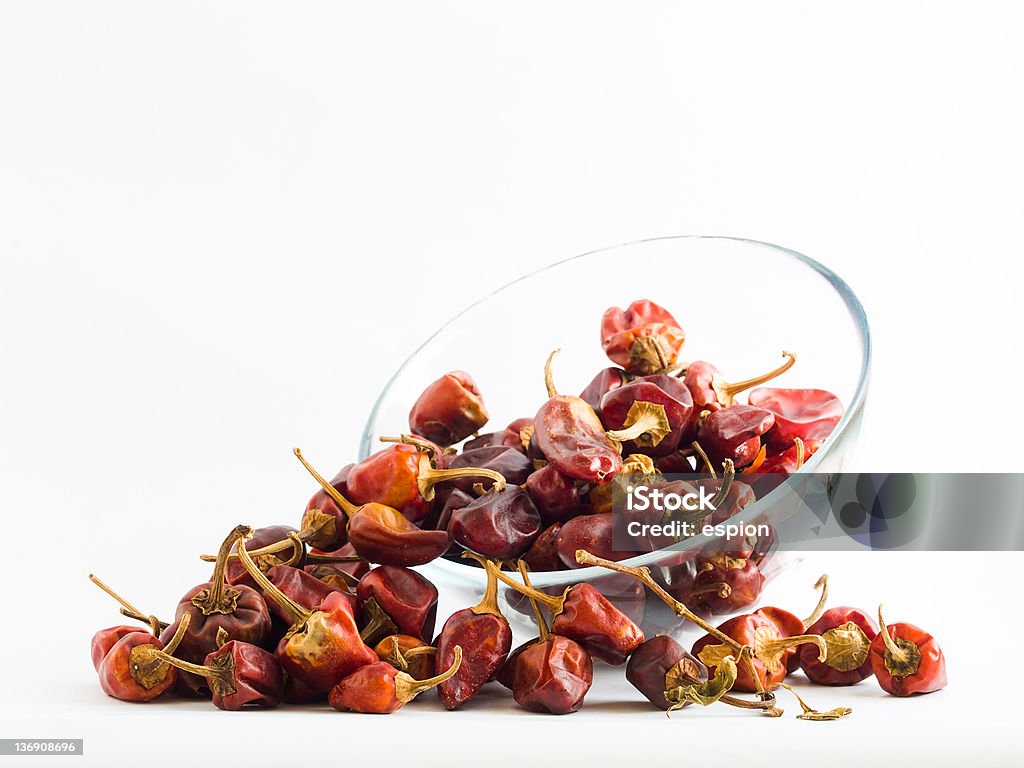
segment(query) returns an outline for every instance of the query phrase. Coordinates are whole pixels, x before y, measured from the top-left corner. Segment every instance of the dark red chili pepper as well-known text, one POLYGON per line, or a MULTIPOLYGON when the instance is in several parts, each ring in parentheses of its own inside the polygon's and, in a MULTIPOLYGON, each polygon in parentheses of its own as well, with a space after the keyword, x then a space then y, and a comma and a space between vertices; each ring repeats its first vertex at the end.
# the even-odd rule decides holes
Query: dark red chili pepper
POLYGON ((796 361, 796 355, 783 350, 783 356, 787 358, 786 362, 777 368, 764 374, 738 382, 731 383, 726 381, 719 370, 713 364, 703 361, 692 362, 687 366, 684 382, 692 396, 695 418, 702 410, 714 411, 731 406, 737 394, 777 377, 793 366, 796 361))
POLYGON ((727 458, 733 460, 737 469, 747 466, 753 462, 761 449, 761 437, 771 428, 775 417, 770 411, 746 405, 734 405, 711 413, 700 428, 698 434, 700 445, 713 463, 717 464, 727 458))
MULTIPOLYGON (((464 451, 450 460, 448 465, 449 469, 474 469, 487 470, 501 476, 508 485, 522 485, 533 470, 532 462, 519 450, 512 446, 504 445, 496 445, 488 447, 475 448, 464 451)), ((480 481, 480 477, 468 474, 461 478, 454 478, 444 483, 438 490, 445 488, 456 488, 469 494, 480 481)), ((484 488, 495 487, 491 482, 483 482, 484 488)))
POLYGON ((378 661, 376 654, 363 643, 353 613, 351 602, 346 595, 334 591, 315 610, 309 610, 292 600, 274 585, 258 568, 248 555, 244 546, 237 547, 242 563, 263 590, 291 615, 292 626, 276 647, 276 656, 289 676, 297 677, 314 692, 327 692, 342 678, 361 666, 378 661))
POLYGON ((534 437, 543 456, 562 473, 572 478, 595 484, 609 484, 622 469, 621 449, 607 437, 603 426, 593 409, 580 397, 559 395, 554 387, 551 366, 557 350, 549 356, 545 369, 545 378, 549 399, 539 410, 534 420, 535 429, 534 437))
POLYGON ((510 485, 498 490, 493 488, 466 506, 453 512, 447 529, 452 540, 461 546, 485 557, 504 560, 515 558, 525 553, 541 531, 541 518, 529 495, 519 486, 510 485))
MULTIPOLYGON (((134 702, 148 702, 162 695, 172 688, 178 680, 176 670, 160 660, 152 657, 149 651, 167 648, 173 652, 179 645, 184 634, 188 627, 191 616, 186 614, 180 619, 174 633, 165 644, 151 633, 141 629, 124 634, 106 650, 96 667, 101 688, 107 695, 120 700, 134 702)), ((93 652, 94 664, 98 645, 94 637, 93 652)), ((108 635, 101 640, 101 644, 110 639, 108 635)))
MULTIPOLYGON (((201 663, 207 655, 220 647, 216 637, 222 628, 230 639, 260 645, 269 637, 271 630, 271 617, 263 596, 256 590, 244 584, 228 585, 224 578, 231 550, 238 541, 244 541, 254 533, 251 527, 240 525, 233 529, 224 540, 219 550, 211 580, 189 590, 178 603, 175 614, 175 622, 179 621, 186 613, 191 614, 191 622, 178 650, 178 657, 188 662, 201 663)), ((204 678, 186 674, 181 676, 183 684, 197 692, 204 693, 208 691, 204 678)))
POLYGON ((806 443, 817 440, 824 440, 832 431, 841 419, 844 412, 843 406, 837 397, 828 391, 815 389, 793 389, 759 388, 749 392, 748 404, 770 411, 775 414, 774 426, 765 436, 765 441, 771 451, 782 451, 792 446, 797 437, 806 443))
MULTIPOLYGON (((142 614, 137 608, 91 572, 88 577, 91 581, 121 605, 121 614, 125 616, 147 624, 153 636, 157 636, 169 626, 166 622, 162 622, 155 616, 142 614)), ((91 655, 94 668, 98 669, 100 663, 113 646, 123 637, 129 634, 141 631, 139 627, 135 626, 120 625, 100 630, 93 637, 91 643, 91 655)))
MULTIPOLYGON (((824 612, 828 596, 828 575, 822 575, 815 584, 815 588, 820 589, 819 600, 811 615, 802 620, 790 611, 774 606, 764 606, 753 612, 774 622, 779 629, 780 634, 785 637, 798 635, 807 632, 811 634, 822 634, 818 632, 813 632, 808 628, 820 619, 824 612)), ((787 674, 791 674, 800 666, 799 657, 801 651, 808 651, 817 660, 818 650, 816 646, 808 645, 798 649, 787 657, 787 674)))
POLYGON ((541 518, 545 524, 560 523, 582 514, 587 514, 592 510, 585 499, 586 486, 562 473, 553 464, 548 464, 530 474, 526 481, 525 487, 540 514, 541 518))
POLYGON ((531 437, 533 433, 533 419, 528 417, 524 417, 512 421, 499 435, 497 444, 514 448, 525 455, 531 437))
POLYGON ((943 652, 933 636, 916 626, 908 623, 898 623, 887 626, 879 606, 879 632, 872 640, 869 653, 871 667, 882 689, 891 695, 902 697, 933 692, 947 686, 946 666, 943 652))
POLYGON ((759 568, 754 562, 745 558, 738 558, 723 552, 719 552, 709 555, 699 555, 695 561, 697 570, 688 599, 684 601, 691 605, 698 604, 705 606, 713 613, 731 613, 753 604, 759 598, 764 582, 764 577, 759 568))
POLYGON ((437 609, 438 591, 432 583, 420 574, 407 568, 387 565, 380 565, 361 578, 355 593, 361 604, 372 597, 394 623, 400 633, 413 636, 428 641, 433 635, 437 609))
POLYGON ((593 683, 593 663, 589 654, 575 641, 564 636, 552 635, 531 645, 520 654, 515 665, 512 687, 514 698, 519 705, 528 710, 556 714, 566 714, 578 711, 583 706, 584 698, 593 683))
POLYGON ((384 638, 373 648, 380 660, 388 662, 398 670, 406 673, 418 680, 423 680, 434 674, 436 649, 413 635, 395 634, 384 638))
MULTIPOLYGON (((523 596, 517 592, 511 592, 507 597, 508 606, 521 613, 527 613, 522 604, 528 603, 535 619, 540 635, 522 643, 510 652, 506 660, 494 678, 498 682, 510 690, 513 690, 516 663, 523 652, 533 645, 548 637, 550 633, 548 626, 540 606, 535 599, 523 596)), ((519 560, 516 565, 525 585, 529 587, 533 586, 529 577, 529 566, 524 560, 519 560)))
POLYGON ((382 661, 362 667, 349 675, 332 688, 329 698, 330 705, 337 710, 374 714, 389 714, 401 708, 421 692, 450 680, 460 669, 463 659, 461 646, 454 646, 452 663, 446 671, 431 678, 419 680, 404 672, 399 671, 388 662, 382 661))
POLYGON ((608 308, 602 317, 601 330, 602 346, 610 359, 630 373, 644 375, 661 372, 670 369, 675 363, 685 339, 685 333, 678 323, 668 311, 649 300, 638 300, 631 303, 625 311, 617 307, 608 308))
MULTIPOLYGON (((444 501, 439 510, 435 507, 437 514, 437 518, 432 527, 438 530, 447 530, 451 519, 452 513, 456 510, 461 509, 473 503, 475 497, 466 492, 456 489, 450 489, 444 495, 444 501)), ((423 527, 427 527, 427 521, 424 521, 423 527)), ((453 545, 453 551, 458 549, 453 545)))
POLYGON ((468 437, 485 425, 489 418, 483 399, 475 382, 467 372, 453 371, 445 374, 428 386, 417 399, 409 414, 409 427, 411 432, 424 437, 443 447, 453 445, 468 437))
MULTIPOLYGON (((738 691, 757 692, 764 690, 773 690, 782 682, 787 672, 787 660, 796 647, 805 643, 813 643, 819 648, 819 657, 823 660, 827 651, 824 642, 818 635, 802 634, 788 637, 782 636, 779 626, 768 617, 758 614, 744 614, 728 620, 718 626, 718 632, 731 638, 742 645, 751 646, 753 653, 752 665, 756 678, 751 675, 751 668, 740 666, 733 688, 738 691)), ((724 657, 736 655, 734 648, 709 634, 699 639, 692 648, 692 654, 708 667, 709 674, 714 674, 714 670, 724 657)))
POLYGON ((645 641, 631 655, 626 667, 625 678, 653 704, 660 709, 667 710, 674 704, 665 697, 665 692, 681 685, 701 684, 708 679, 708 671, 705 666, 668 635, 659 635, 645 641))
POLYGON ((554 523, 541 532, 521 559, 534 571, 552 571, 564 568, 558 555, 557 544, 557 537, 561 527, 561 523, 554 523))
POLYGON ((253 705, 263 708, 273 708, 280 704, 285 694, 285 676, 281 665, 274 655, 250 643, 232 640, 226 642, 206 657, 202 665, 186 662, 158 649, 149 649, 148 656, 206 680, 215 706, 226 711, 240 711, 247 705, 253 705))
POLYGON ((645 639, 641 628, 589 583, 580 583, 568 588, 559 596, 548 595, 514 580, 503 573, 492 563, 487 563, 485 567, 500 580, 515 590, 534 599, 549 610, 553 616, 551 627, 552 633, 574 640, 592 655, 612 665, 624 664, 629 655, 645 639))
POLYGON ((440 684, 438 688, 441 700, 446 709, 453 710, 472 698, 480 689, 503 665, 511 648, 512 634, 510 627, 497 605, 497 580, 488 567, 487 583, 482 601, 475 606, 457 611, 446 621, 435 644, 437 649, 436 664, 438 669, 448 669, 454 663, 456 646, 463 649, 464 661, 454 676, 440 684))
POLYGON ((438 557, 448 549, 450 542, 447 531, 423 530, 417 527, 397 510, 381 503, 369 502, 358 507, 340 494, 306 461, 298 448, 294 452, 303 465, 348 516, 348 538, 357 553, 371 562, 391 565, 406 566, 421 565, 438 557))
POLYGON ((679 379, 661 373, 634 380, 606 394, 601 403, 600 417, 611 438, 624 444, 624 453, 641 452, 649 456, 665 456, 676 450, 691 421, 693 406, 691 393, 679 379))
MULTIPOLYGON (((302 570, 282 565, 273 567, 266 572, 267 578, 284 594, 294 602, 309 610, 313 610, 324 601, 330 593, 340 593, 346 596, 355 608, 356 600, 354 592, 348 587, 329 584, 302 570)), ((263 597, 270 611, 278 618, 290 624, 293 615, 286 608, 279 605, 270 593, 264 593, 263 597)))
POLYGON ((622 560, 636 555, 635 551, 619 551, 614 549, 613 539, 614 517, 613 512, 575 517, 562 524, 556 538, 556 549, 561 562, 568 568, 580 568, 575 559, 575 552, 580 549, 596 552, 599 556, 612 560, 622 560))
POLYGON ((852 685, 873 675, 869 654, 872 642, 878 633, 877 626, 870 616, 859 609, 843 606, 830 609, 807 628, 807 632, 821 635, 828 649, 825 661, 820 662, 810 646, 800 648, 797 655, 800 667, 811 682, 826 685, 852 685))
POLYGON ((600 371, 581 393, 580 397, 589 404, 596 413, 600 414, 602 400, 605 395, 627 384, 632 378, 627 372, 619 368, 610 367, 600 371))

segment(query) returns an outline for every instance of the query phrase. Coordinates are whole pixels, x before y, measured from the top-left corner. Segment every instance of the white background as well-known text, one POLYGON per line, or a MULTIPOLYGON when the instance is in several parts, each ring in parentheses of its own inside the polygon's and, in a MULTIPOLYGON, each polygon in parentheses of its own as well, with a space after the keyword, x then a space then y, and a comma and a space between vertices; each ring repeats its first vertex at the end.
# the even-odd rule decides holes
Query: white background
MULTIPOLYGON (((1020 554, 880 555, 808 559, 804 576, 831 570, 837 599, 869 608, 884 598, 892 616, 932 628, 948 651, 951 686, 939 694, 903 702, 883 696, 871 680, 853 689, 803 689, 819 708, 851 704, 856 713, 839 724, 780 721, 692 708, 670 720, 644 706, 616 672, 601 676, 584 711, 567 719, 520 715, 496 693, 458 713, 444 713, 432 698, 387 719, 299 710, 226 715, 195 704, 128 706, 103 697, 87 659, 88 637, 116 620, 111 603, 84 579, 93 569, 146 609, 163 613, 208 572, 192 556, 210 546, 211 528, 296 520, 310 488, 287 454, 294 443, 339 465, 353 457, 364 417, 391 372, 443 319, 495 287, 557 259, 624 240, 678 233, 733 234, 782 243, 819 259, 843 275, 862 298, 872 323, 877 356, 856 470, 1015 471, 1024 467, 1020 266, 1024 167, 1024 16, 1014 3, 261 3, 58 3, 21 1, 0 5, 1 502, 7 534, 0 652, 2 737, 85 737, 89 763, 157 765, 211 757, 280 763, 300 750, 307 760, 489 764, 568 760, 577 765, 680 760, 717 751, 741 760, 835 765, 911 755, 936 764, 1019 762, 1024 748, 1010 696, 1016 688, 1020 554)), ((761 307, 729 307, 728 275, 710 265, 692 285, 722 291, 723 307, 769 323, 810 323, 790 296, 769 296, 761 307)), ((772 586, 767 598, 796 606, 806 596, 806 581, 772 586)), ((520 323, 544 323, 544 307, 524 307, 520 323)))

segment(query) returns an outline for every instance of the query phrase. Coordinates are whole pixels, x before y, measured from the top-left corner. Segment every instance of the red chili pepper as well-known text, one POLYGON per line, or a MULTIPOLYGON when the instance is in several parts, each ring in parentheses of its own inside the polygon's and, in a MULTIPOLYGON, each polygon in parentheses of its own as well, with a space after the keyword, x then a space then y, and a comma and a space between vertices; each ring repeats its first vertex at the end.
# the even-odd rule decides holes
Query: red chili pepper
POLYGON ((371 714, 389 714, 395 712, 425 690, 450 680, 459 670, 462 663, 462 648, 455 645, 451 664, 446 671, 434 677, 420 680, 396 669, 389 663, 382 661, 362 667, 349 675, 332 688, 329 698, 330 705, 340 711, 352 711, 371 714))
POLYGON ((534 571, 552 571, 564 568, 559 557, 557 547, 557 538, 561 527, 561 523, 554 523, 543 530, 521 559, 534 571))
POLYGON ((224 643, 205 658, 202 665, 186 662, 173 656, 165 650, 151 649, 146 653, 148 657, 205 679, 211 692, 214 705, 221 709, 229 711, 240 711, 247 705, 253 705, 263 708, 273 708, 280 704, 285 694, 285 676, 281 665, 274 656, 261 648, 245 642, 231 640, 224 643))
POLYGON ((711 555, 700 555, 695 559, 697 571, 693 581, 693 586, 684 602, 690 605, 704 605, 712 612, 721 614, 734 612, 753 604, 759 598, 764 582, 764 577, 759 568, 753 561, 745 558, 738 558, 723 552, 718 552, 711 555))
MULTIPOLYGON (((280 591, 297 604, 309 610, 313 610, 318 606, 332 593, 339 593, 345 596, 355 608, 356 596, 347 585, 341 586, 328 584, 315 576, 302 570, 288 566, 281 565, 272 567, 265 575, 280 591)), ((279 605, 270 593, 264 593, 263 597, 270 611, 281 620, 290 623, 293 615, 285 608, 279 605)))
MULTIPOLYGON (((796 647, 805 643, 814 643, 819 649, 819 657, 824 661, 826 650, 824 642, 818 635, 803 634, 792 636, 782 636, 779 626, 771 619, 756 613, 737 616, 719 625, 718 631, 743 645, 752 647, 753 653, 753 669, 757 679, 751 675, 751 670, 745 666, 740 666, 733 688, 738 691, 755 692, 775 689, 786 676, 788 659, 796 647)), ((734 648, 711 635, 705 635, 694 644, 691 652, 708 667, 709 674, 714 674, 714 670, 724 657, 734 655, 734 648)))
MULTIPOLYGON (((404 435, 399 437, 381 437, 382 442, 397 442, 354 465, 347 478, 348 494, 356 505, 375 503, 394 508, 415 523, 429 514, 437 483, 469 476, 477 483, 482 479, 489 479, 499 486, 505 485, 505 477, 491 469, 471 467, 441 468, 444 453, 435 445, 415 436, 404 435)), ((324 487, 325 491, 337 502, 333 494, 324 487)))
POLYGON ((580 644, 587 652, 611 665, 623 665, 629 655, 644 639, 644 633, 639 626, 589 583, 580 583, 568 588, 559 596, 548 595, 514 580, 503 573, 493 563, 487 562, 485 567, 497 578, 513 589, 535 600, 549 610, 553 616, 551 627, 552 633, 571 639, 580 644))
MULTIPOLYGON (((304 547, 299 547, 299 557, 296 556, 297 543, 293 538, 298 532, 294 527, 283 525, 275 525, 255 529, 251 538, 246 541, 246 548, 250 553, 257 552, 253 557, 260 570, 265 572, 274 566, 283 564, 299 566, 303 565, 304 547), (268 548, 273 548, 274 552, 268 552, 268 548)), ((225 578, 230 586, 243 585, 253 588, 255 583, 235 556, 229 556, 225 571, 225 578)), ((216 562, 217 556, 201 555, 202 560, 216 562)))
POLYGON ((545 524, 560 523, 582 514, 588 514, 591 509, 585 498, 586 485, 562 473, 553 464, 548 464, 538 470, 531 473, 526 480, 525 487, 545 524))
POLYGON ((363 643, 354 616, 351 602, 346 595, 336 592, 329 594, 316 610, 309 610, 292 600, 274 585, 258 568, 241 544, 237 548, 242 563, 258 584, 273 600, 290 614, 292 625, 277 646, 276 655, 289 676, 297 677, 314 692, 326 692, 342 678, 361 666, 378 661, 376 654, 363 643))
POLYGON ((761 437, 771 428, 775 417, 770 411, 746 405, 733 405, 710 414, 697 432, 700 445, 713 463, 717 464, 727 458, 733 461, 737 469, 747 466, 756 459, 761 448, 761 437))
POLYGON ((828 391, 816 389, 793 389, 759 388, 749 392, 748 401, 750 405, 768 410, 775 414, 774 427, 764 436, 770 451, 782 451, 792 446, 796 437, 806 442, 825 439, 840 421, 844 412, 843 406, 837 397, 828 391))
POLYGON ((702 411, 715 411, 732 405, 737 394, 777 377, 793 366, 796 361, 796 355, 783 350, 783 356, 787 358, 785 363, 773 370, 755 377, 736 382, 727 382, 715 366, 705 361, 694 361, 687 366, 684 382, 692 396, 695 417, 702 411))
POLYGON ((575 552, 580 549, 586 549, 608 559, 617 561, 636 556, 636 551, 620 551, 614 549, 613 538, 613 530, 615 523, 614 513, 602 513, 575 517, 562 524, 556 539, 556 549, 561 562, 568 568, 580 568, 575 559, 575 552))
POLYGON ((666 310, 650 300, 638 300, 631 303, 625 311, 617 307, 608 308, 602 317, 601 330, 602 346, 610 359, 630 373, 642 375, 662 372, 671 368, 675 363, 685 339, 685 333, 673 316, 666 310))
POLYGON ((397 510, 381 503, 369 502, 358 507, 340 494, 310 465, 306 462, 299 449, 294 449, 294 453, 303 465, 345 513, 349 518, 347 533, 350 543, 358 554, 371 562, 390 565, 406 566, 421 565, 438 557, 448 549, 450 541, 446 531, 423 530, 417 527, 397 510))
POLYGON ((445 374, 428 386, 414 403, 409 415, 409 428, 412 433, 420 435, 442 446, 454 445, 477 431, 487 423, 489 416, 476 383, 468 373, 461 371, 453 371, 445 374))
POLYGON ((603 425, 591 407, 579 397, 559 395, 554 386, 551 368, 557 350, 549 356, 545 369, 545 378, 549 399, 539 410, 534 420, 535 429, 534 438, 547 461, 564 474, 572 478, 595 484, 609 484, 623 467, 619 448, 606 436, 603 425))
POLYGON ((499 490, 492 488, 466 506, 452 512, 448 528, 448 532, 453 541, 463 547, 486 557, 504 560, 522 556, 541 532, 541 518, 529 495, 520 486, 507 486, 499 490))
MULTIPOLYGON (((186 613, 181 619, 166 646, 150 632, 140 630, 126 633, 106 649, 96 668, 102 690, 111 697, 130 702, 147 702, 159 697, 172 688, 177 681, 176 670, 162 661, 151 656, 150 651, 169 648, 172 652, 178 647, 192 617, 186 613)), ((111 637, 109 630, 102 630, 99 642, 94 637, 93 650, 94 665, 97 653, 97 644, 102 645, 111 637)))
POLYGON ((624 453, 641 452, 649 456, 665 456, 676 450, 682 437, 689 427, 693 410, 692 398, 688 388, 678 379, 661 373, 634 380, 606 394, 601 403, 600 416, 602 422, 609 431, 607 436, 624 444, 624 453))
POLYGON ((910 623, 898 623, 887 626, 879 606, 879 631, 871 643, 869 654, 872 669, 882 689, 892 695, 902 697, 933 692, 947 686, 946 665, 942 650, 932 635, 910 623))
POLYGON ((581 399, 587 402, 596 413, 600 414, 601 404, 603 397, 610 392, 626 384, 632 380, 632 376, 621 368, 610 368, 601 370, 580 394, 581 399))
POLYGON ((400 633, 413 636, 428 641, 433 635, 437 609, 438 591, 432 583, 420 574, 407 568, 385 565, 375 568, 361 578, 356 591, 360 604, 372 598, 394 623, 400 633))
MULTIPOLYGON (((815 584, 815 588, 820 589, 819 600, 810 616, 802 620, 790 611, 774 606, 764 606, 753 612, 774 622, 779 629, 781 635, 786 637, 798 635, 807 632, 811 634, 821 634, 820 632, 810 630, 809 627, 820 619, 824 612, 828 596, 828 574, 823 574, 815 584)), ((787 674, 793 673, 799 666, 800 651, 808 651, 808 658, 813 657, 816 661, 818 654, 817 646, 808 645, 798 649, 795 653, 789 655, 787 662, 787 674)))
POLYGON ((856 608, 843 606, 830 609, 807 628, 808 632, 821 635, 828 649, 825 661, 821 662, 809 646, 799 649, 797 656, 800 666, 809 680, 814 683, 826 685, 852 685, 871 676, 873 672, 869 656, 872 642, 878 633, 876 624, 867 614, 856 608))
MULTIPOLYGON (((258 591, 244 584, 228 585, 224 577, 231 549, 237 542, 245 540, 253 534, 252 528, 240 525, 233 529, 221 544, 211 580, 189 590, 178 603, 175 614, 175 621, 179 621, 186 613, 191 614, 191 622, 178 650, 178 657, 188 662, 199 663, 220 646, 216 638, 222 628, 229 638, 260 645, 269 637, 271 630, 271 619, 268 606, 258 591)), ((204 678, 186 674, 181 676, 183 683, 196 692, 209 694, 204 678)))
POLYGON ((576 642, 564 636, 552 635, 525 649, 519 656, 515 665, 512 687, 514 698, 519 705, 528 710, 556 714, 566 714, 578 711, 583 706, 584 698, 593 683, 593 663, 589 654, 576 642))
POLYGON ((480 689, 504 664, 511 648, 512 634, 510 627, 497 605, 497 581, 488 567, 487 585, 481 602, 475 606, 457 611, 451 615, 445 623, 436 642, 436 664, 438 669, 449 668, 454 662, 456 647, 462 647, 464 655, 463 664, 452 677, 439 685, 439 694, 445 709, 454 710, 476 695, 480 689))

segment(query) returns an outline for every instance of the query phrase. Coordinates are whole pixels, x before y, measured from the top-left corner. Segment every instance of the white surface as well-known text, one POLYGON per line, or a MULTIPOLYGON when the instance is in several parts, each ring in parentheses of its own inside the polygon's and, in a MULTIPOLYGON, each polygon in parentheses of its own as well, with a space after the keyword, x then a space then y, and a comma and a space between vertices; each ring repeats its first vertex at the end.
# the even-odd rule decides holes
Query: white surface
MULTIPOLYGON (((1019 762, 1023 738, 1010 708, 1013 642, 1024 628, 1015 614, 997 625, 1011 644, 994 643, 985 630, 1007 605, 1024 561, 1019 554, 828 556, 837 598, 869 607, 885 598, 891 614, 932 628, 948 650, 951 684, 945 692, 911 701, 890 700, 867 682, 852 690, 808 690, 818 707, 853 703, 855 716, 835 724, 766 721, 733 713, 686 711, 671 720, 635 705, 636 695, 602 676, 584 712, 568 718, 504 717, 506 699, 448 715, 429 700, 388 719, 284 711, 227 716, 188 704, 128 707, 106 699, 96 686, 85 648, 93 630, 117 621, 108 600, 83 579, 93 569, 146 609, 164 611, 207 572, 192 556, 210 545, 210 531, 244 520, 258 524, 296 519, 309 485, 287 453, 295 443, 326 464, 352 455, 365 414, 394 367, 451 311, 518 275, 574 253, 639 237, 686 232, 742 235, 789 245, 833 266, 862 297, 874 329, 875 369, 857 467, 889 471, 1018 470, 1024 467, 1020 266, 1024 118, 1020 7, 1014 4, 676 4, 468 4, 47 3, 22 1, 0 8, 0 310, 3 369, 0 503, 10 534, 3 592, 1 737, 85 737, 89 764, 168 764, 228 751, 227 732, 254 765, 294 754, 287 738, 315 741, 307 753, 414 753, 417 764, 522 762, 527 741, 534 755, 600 764, 725 751, 747 761, 760 751, 781 764, 860 764, 864 756, 915 754, 933 764, 1019 762), (983 704, 982 665, 971 656, 979 640, 1009 684, 983 704)), ((753 322, 812 322, 788 296, 767 296, 759 308, 728 306, 728 279, 710 266, 686 290, 722 290, 724 311, 750 311, 753 322)), ((795 605, 804 595, 778 586, 769 599, 795 605)), ((544 323, 543 307, 523 307, 522 323, 544 323)))

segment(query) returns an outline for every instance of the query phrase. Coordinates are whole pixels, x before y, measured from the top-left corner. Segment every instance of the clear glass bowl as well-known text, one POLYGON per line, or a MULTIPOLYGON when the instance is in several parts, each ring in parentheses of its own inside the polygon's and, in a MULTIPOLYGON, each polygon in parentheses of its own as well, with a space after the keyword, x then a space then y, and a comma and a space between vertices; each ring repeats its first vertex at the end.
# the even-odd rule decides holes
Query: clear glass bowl
MULTIPOLYGON (((734 381, 776 367, 783 349, 795 351, 799 362, 778 381, 778 386, 821 388, 835 392, 846 408, 844 417, 824 445, 804 466, 806 472, 839 472, 859 433, 868 382, 871 352, 869 330, 862 305, 844 281, 825 266, 797 252, 767 243, 731 237, 681 236, 645 240, 594 251, 564 260, 514 281, 460 312, 431 336, 399 368, 383 390, 369 416, 359 447, 360 460, 381 448, 377 436, 408 431, 408 411, 426 385, 451 369, 467 370, 478 383, 492 418, 485 430, 499 430, 516 418, 533 416, 546 397, 543 376, 544 361, 553 348, 562 348, 554 373, 559 391, 578 394, 598 370, 610 365, 600 345, 600 318, 609 306, 625 307, 635 299, 648 298, 669 309, 687 332, 681 360, 709 360, 734 381)), ((443 609, 450 600, 452 611, 478 601, 484 579, 479 567, 441 558, 419 569, 440 587, 443 609)), ((532 574, 534 585, 554 593, 582 581, 608 585, 608 572, 598 567, 532 574)), ((656 566, 678 553, 663 549, 626 560, 626 564, 656 566)), ((763 513, 763 505, 773 503, 771 493, 746 510, 743 518, 763 513)), ((686 549, 703 544, 700 537, 687 540, 686 549)))

